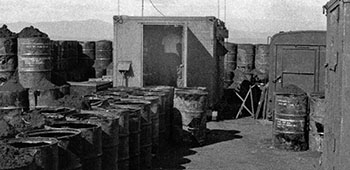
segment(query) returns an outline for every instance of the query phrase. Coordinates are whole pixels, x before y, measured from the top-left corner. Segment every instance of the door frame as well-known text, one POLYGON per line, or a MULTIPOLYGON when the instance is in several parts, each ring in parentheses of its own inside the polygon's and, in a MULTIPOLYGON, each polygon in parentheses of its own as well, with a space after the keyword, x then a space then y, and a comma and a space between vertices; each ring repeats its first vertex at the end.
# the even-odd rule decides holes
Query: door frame
MULTIPOLYGON (((144 33, 144 26, 148 26, 152 25, 157 26, 182 26, 183 29, 182 34, 182 63, 184 67, 183 68, 182 76, 183 78, 184 87, 187 87, 187 80, 188 56, 188 41, 187 43, 188 37, 188 24, 185 22, 167 21, 169 22, 158 22, 152 21, 148 22, 146 21, 145 21, 137 23, 141 25, 141 47, 140 51, 141 57, 141 69, 143 73, 143 67, 144 61, 143 51, 144 33)), ((143 74, 142 75, 141 81, 142 87, 144 83, 143 82, 143 74)))

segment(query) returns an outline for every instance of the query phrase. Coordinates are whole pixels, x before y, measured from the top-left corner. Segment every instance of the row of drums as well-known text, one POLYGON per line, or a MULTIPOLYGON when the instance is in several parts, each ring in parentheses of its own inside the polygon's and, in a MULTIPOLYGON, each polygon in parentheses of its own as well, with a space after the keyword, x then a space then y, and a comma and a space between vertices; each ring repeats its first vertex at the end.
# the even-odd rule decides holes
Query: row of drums
POLYGON ((174 88, 166 86, 156 86, 158 87, 142 88, 138 90, 127 88, 114 88, 89 95, 83 97, 88 104, 88 107, 78 112, 69 109, 49 108, 42 108, 41 113, 49 120, 44 129, 34 130, 23 132, 17 135, 18 139, 11 139, 7 141, 7 144, 17 147, 28 147, 38 149, 43 151, 41 157, 39 156, 40 161, 36 161, 38 166, 46 170, 66 170, 71 169, 94 170, 114 170, 118 169, 122 170, 135 169, 152 169, 152 159, 159 154, 159 149, 165 145, 170 136, 170 114, 173 103, 174 88), (44 153, 44 148, 49 148, 51 152, 45 151, 44 153), (33 140, 40 140, 43 142, 33 142, 33 140), (52 137, 58 142, 52 142, 52 137), (22 144, 12 144, 14 143, 24 143, 22 144))
POLYGON ((73 41, 52 41, 51 46, 51 50, 53 67, 52 70, 58 73, 66 79, 72 81, 79 81, 86 80, 93 77, 99 78, 106 74, 107 67, 112 63, 112 42, 108 40, 102 40, 100 41, 87 41, 83 42, 73 41), (88 69, 93 67, 94 69, 93 73, 88 69))
POLYGON ((96 71, 89 77, 102 77, 102 75, 106 74, 106 70, 108 66, 112 61, 112 42, 107 40, 103 40, 95 42, 91 41, 86 42, 70 41, 53 41, 46 37, 34 37, 32 38, 0 38, 0 61, 1 59, 0 68, 0 76, 4 82, 6 80, 18 69, 19 79, 22 85, 26 88, 30 88, 36 84, 34 83, 43 78, 51 80, 52 71, 57 73, 67 80, 71 79, 75 79, 76 75, 67 76, 68 73, 74 72, 77 68, 94 67, 96 71))
POLYGON ((254 69, 259 73, 268 75, 269 65, 268 56, 269 58, 269 44, 238 44, 227 42, 226 41, 225 46, 225 47, 228 51, 224 58, 225 81, 231 81, 233 77, 232 72, 236 69, 238 69, 242 71, 242 72, 249 73, 254 69))

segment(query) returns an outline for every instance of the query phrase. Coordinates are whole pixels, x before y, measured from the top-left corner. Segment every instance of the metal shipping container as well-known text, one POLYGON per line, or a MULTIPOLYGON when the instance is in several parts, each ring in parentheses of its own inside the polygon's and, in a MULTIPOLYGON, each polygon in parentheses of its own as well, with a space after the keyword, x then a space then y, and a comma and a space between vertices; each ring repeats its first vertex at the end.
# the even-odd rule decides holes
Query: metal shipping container
POLYGON ((350 169, 350 137, 349 133, 350 125, 350 51, 350 0, 331 0, 324 6, 327 12, 327 39, 326 70, 326 86, 325 97, 326 107, 324 137, 324 142, 322 160, 323 169, 347 170, 350 169))
POLYGON ((223 84, 223 57, 218 57, 224 55, 223 39, 228 37, 228 33, 223 22, 213 17, 148 17, 126 16, 114 16, 114 62, 114 75, 113 86, 131 86, 140 87, 150 85, 167 85, 181 87, 187 87, 202 86, 207 88, 209 92, 210 105, 217 102, 219 98, 223 84))
POLYGON ((326 31, 293 31, 291 32, 282 32, 274 35, 271 40, 270 47, 269 61, 270 65, 269 77, 268 112, 270 116, 274 114, 274 104, 275 100, 274 93, 280 92, 283 87, 292 84, 296 85, 308 93, 324 91, 324 80, 325 74, 324 68, 326 48, 326 31))

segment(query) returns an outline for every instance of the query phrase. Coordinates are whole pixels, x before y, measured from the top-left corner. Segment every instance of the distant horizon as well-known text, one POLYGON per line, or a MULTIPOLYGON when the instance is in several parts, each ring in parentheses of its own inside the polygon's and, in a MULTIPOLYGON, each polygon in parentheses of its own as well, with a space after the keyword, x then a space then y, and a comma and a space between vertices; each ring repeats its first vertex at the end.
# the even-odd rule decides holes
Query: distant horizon
MULTIPOLYGON (((166 16, 214 16, 224 21, 231 34, 230 40, 234 42, 236 36, 239 39, 260 37, 259 33, 266 33, 262 36, 270 36, 281 31, 312 30, 326 30, 326 17, 323 13, 323 7, 329 0, 258 0, 226 0, 226 5, 224 0, 215 1, 211 0, 170 0, 166 1, 158 0, 152 0, 161 14, 152 6, 148 0, 144 0, 144 16, 162 16, 162 14, 166 16)), ((119 0, 120 4, 115 0, 73 0, 75 1, 67 0, 0 0, 0 8, 1 12, 0 19, 0 23, 11 23, 24 22, 28 23, 76 21, 95 20, 100 20, 113 25, 113 16, 118 15, 141 16, 142 13, 141 0, 119 0)))
MULTIPOLYGON (((53 39, 60 40, 68 40, 93 41, 102 39, 113 40, 113 22, 106 22, 102 20, 96 19, 86 19, 82 20, 72 20, 50 21, 32 22, 24 21, 20 21, 9 23, 2 23, 0 20, 0 24, 4 24, 8 25, 9 29, 14 32, 18 32, 25 27, 34 25, 34 27, 38 26, 43 32, 48 31, 49 36, 53 39), (91 27, 87 33, 83 35, 79 34, 80 31, 74 32, 77 30, 67 31, 71 27, 78 29, 86 28, 87 26, 91 27), (94 28, 97 26, 102 24, 105 25, 99 28, 94 28), (64 23, 64 25, 60 25, 59 23, 64 23), (83 24, 80 27, 79 23, 83 24), (92 35, 89 38, 87 35, 92 35), (90 25, 89 22, 93 22, 90 25), (61 30, 57 30, 58 27, 61 30), (72 34, 66 34, 70 32, 72 34), (78 34, 80 35, 74 35, 78 34)), ((267 38, 276 34, 282 31, 284 32, 293 31, 301 31, 310 30, 321 31, 325 31, 325 29, 315 29, 293 30, 282 30, 278 31, 262 32, 263 30, 260 32, 254 32, 247 30, 242 30, 226 28, 230 31, 228 41, 234 43, 242 43, 263 44, 267 43, 267 38)), ((265 22, 261 24, 266 24, 265 22)))

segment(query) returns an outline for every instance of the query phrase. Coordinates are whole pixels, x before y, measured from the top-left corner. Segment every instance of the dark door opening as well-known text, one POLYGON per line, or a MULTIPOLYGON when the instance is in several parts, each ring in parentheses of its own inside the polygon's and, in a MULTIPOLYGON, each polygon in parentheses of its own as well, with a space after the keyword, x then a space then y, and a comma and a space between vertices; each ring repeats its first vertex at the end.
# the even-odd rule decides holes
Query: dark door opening
POLYGON ((182 53, 183 49, 183 26, 167 25, 144 25, 143 28, 143 86, 158 85, 165 85, 177 87, 179 86, 183 86, 183 57, 182 53))

